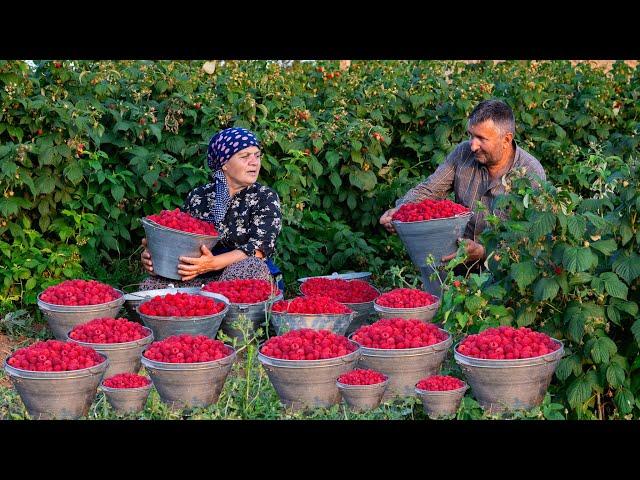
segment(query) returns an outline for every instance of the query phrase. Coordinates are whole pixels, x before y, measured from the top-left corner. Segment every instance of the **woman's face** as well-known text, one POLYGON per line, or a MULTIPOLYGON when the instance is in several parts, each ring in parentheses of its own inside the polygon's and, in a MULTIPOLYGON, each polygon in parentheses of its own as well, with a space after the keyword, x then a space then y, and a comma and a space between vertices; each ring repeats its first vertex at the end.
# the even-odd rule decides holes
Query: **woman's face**
POLYGON ((262 153, 258 147, 254 146, 250 146, 235 153, 223 167, 224 174, 234 183, 241 187, 248 186, 256 182, 260 171, 262 153))

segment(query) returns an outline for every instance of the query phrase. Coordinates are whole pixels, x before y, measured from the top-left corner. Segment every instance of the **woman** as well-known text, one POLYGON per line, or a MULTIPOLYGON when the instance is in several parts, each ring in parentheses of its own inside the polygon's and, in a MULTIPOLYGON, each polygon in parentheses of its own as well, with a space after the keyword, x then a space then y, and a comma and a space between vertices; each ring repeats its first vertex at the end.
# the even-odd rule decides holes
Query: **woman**
POLYGON ((211 138, 208 148, 208 164, 212 171, 211 182, 196 188, 188 194, 182 210, 197 218, 213 223, 220 235, 220 240, 212 252, 205 246, 201 247, 202 256, 198 257, 180 257, 178 269, 182 282, 158 276, 153 271, 153 264, 145 237, 142 241, 144 249, 141 256, 143 266, 151 275, 141 283, 141 290, 165 288, 171 283, 176 287, 188 287, 199 286, 213 280, 252 279, 276 280, 282 290, 281 272, 269 259, 275 248, 277 237, 281 229, 281 214, 279 198, 275 191, 258 183, 262 155, 260 142, 252 132, 243 128, 236 127, 220 131, 211 138))

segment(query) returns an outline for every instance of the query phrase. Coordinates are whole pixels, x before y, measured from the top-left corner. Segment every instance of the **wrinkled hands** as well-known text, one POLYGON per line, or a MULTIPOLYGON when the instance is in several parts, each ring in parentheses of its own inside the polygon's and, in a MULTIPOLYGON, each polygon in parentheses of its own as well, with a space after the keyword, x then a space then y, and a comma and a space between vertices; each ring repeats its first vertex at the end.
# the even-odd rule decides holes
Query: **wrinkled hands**
POLYGON ((178 272, 181 276, 181 281, 187 281, 205 273, 222 268, 218 263, 217 257, 203 244, 201 247, 202 256, 198 257, 187 257, 183 256, 179 257, 178 272))
MULTIPOLYGON (((482 244, 476 242, 470 239, 458 239, 458 243, 464 243, 466 248, 467 257, 467 263, 472 263, 478 260, 481 260, 485 257, 486 253, 485 249, 482 244)), ((441 262, 447 262, 454 258, 455 258, 457 252, 453 252, 452 254, 442 257, 441 262)))
POLYGON ((143 238, 141 243, 144 248, 141 254, 141 262, 144 269, 146 271, 151 275, 155 276, 157 274, 153 270, 153 265, 150 252, 147 248, 147 242, 146 238, 143 238))
POLYGON ((392 217, 395 212, 400 208, 398 207, 392 208, 386 211, 380 218, 379 222, 388 232, 393 233, 397 233, 392 223, 392 217))

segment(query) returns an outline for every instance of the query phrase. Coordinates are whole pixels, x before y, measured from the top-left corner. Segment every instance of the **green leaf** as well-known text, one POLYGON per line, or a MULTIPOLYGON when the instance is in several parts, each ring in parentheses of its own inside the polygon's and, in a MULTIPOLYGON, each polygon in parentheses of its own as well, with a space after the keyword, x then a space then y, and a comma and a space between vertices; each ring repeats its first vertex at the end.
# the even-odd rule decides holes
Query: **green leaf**
POLYGON ((607 381, 611 387, 616 388, 620 387, 623 383, 625 379, 625 372, 623 368, 619 365, 615 363, 611 363, 608 367, 606 371, 606 375, 607 381))
POLYGON ((580 240, 583 238, 586 231, 586 222, 585 218, 579 215, 573 215, 568 217, 567 222, 567 226, 569 234, 575 239, 580 240))
POLYGON ((539 238, 546 235, 550 233, 554 230, 556 223, 556 215, 551 212, 537 212, 535 219, 530 222, 530 230, 531 238, 534 242, 539 238))
POLYGON ((617 347, 613 341, 607 337, 602 337, 595 340, 591 349, 590 354, 595 363, 608 363, 611 356, 617 351, 617 347))
POLYGON ((632 316, 632 317, 636 317, 639 311, 637 303, 630 301, 622 300, 614 298, 615 299, 611 299, 611 305, 617 309, 626 313, 632 316))
POLYGON ((309 168, 313 174, 317 177, 318 177, 322 176, 323 172, 323 168, 322 166, 315 158, 311 157, 309 160, 309 168))
POLYGON ((342 181, 340 176, 336 171, 332 171, 329 177, 330 180, 334 187, 338 192, 342 184, 342 181))
POLYGON ((516 282, 521 292, 529 285, 534 281, 538 274, 538 270, 533 259, 528 261, 512 264, 510 271, 511 276, 516 282))
POLYGON ((569 286, 573 286, 588 283, 592 280, 593 276, 592 275, 585 272, 580 272, 573 274, 569 279, 569 286))
POLYGON ((631 327, 631 331, 634 336, 635 339, 639 346, 640 346, 640 319, 635 321, 631 327))
POLYGON ((565 310, 564 321, 568 324, 566 330, 567 337, 574 342, 579 343, 584 335, 585 314, 583 311, 581 304, 575 303, 570 303, 565 310))
POLYGON ((67 167, 63 170, 64 175, 70 180, 72 184, 76 185, 83 179, 84 173, 82 166, 78 163, 74 162, 67 167))
POLYGON ((349 175, 349 177, 351 184, 364 191, 370 191, 374 189, 377 183, 377 180, 375 175, 372 171, 352 170, 349 175))
POLYGON ((534 299, 538 301, 544 301, 549 300, 555 298, 559 290, 560 286, 554 277, 544 277, 539 279, 536 283, 534 287, 534 299))
POLYGON ((143 176, 143 180, 148 187, 152 187, 154 183, 158 180, 160 171, 156 169, 153 170, 148 172, 143 176))
POLYGON ((599 278, 604 282, 604 286, 608 294, 614 297, 626 300, 628 292, 628 288, 619 278, 615 273, 611 272, 606 272, 601 274, 599 278))
POLYGON ((614 323, 617 325, 621 325, 620 320, 621 320, 620 315, 618 311, 613 305, 609 305, 606 310, 608 318, 614 323))
POLYGON ((577 378, 571 383, 567 389, 567 399, 570 406, 574 409, 578 408, 590 398, 592 391, 592 387, 591 383, 586 375, 584 375, 577 378))
POLYGON ((325 159, 327 162, 329 168, 332 169, 339 163, 340 159, 340 155, 336 152, 332 150, 328 151, 325 155, 325 159))
POLYGON ((54 191, 55 187, 55 181, 53 177, 47 174, 38 176, 35 181, 35 185, 39 194, 48 194, 54 191))
POLYGON ((580 358, 576 355, 571 355, 560 360, 556 371, 556 375, 560 381, 564 382, 572 373, 577 377, 582 373, 582 366, 580 358))
POLYGON ((630 285, 640 274, 640 256, 634 252, 619 256, 614 262, 612 267, 614 272, 616 273, 630 285))
POLYGON ((570 272, 572 273, 585 271, 591 268, 594 263, 597 264, 597 258, 592 253, 590 247, 569 247, 564 250, 562 262, 564 267, 570 272))
POLYGON ((147 126, 149 127, 149 129, 152 133, 156 137, 158 142, 160 142, 162 138, 162 130, 160 126, 156 124, 151 124, 147 126))
POLYGON ((611 255, 616 251, 618 247, 616 243, 613 239, 609 239, 605 240, 601 240, 591 243, 591 247, 599 251, 607 256, 611 255))
POLYGON ((25 290, 31 290, 35 287, 37 283, 37 279, 33 277, 28 279, 25 285, 25 290))
POLYGON ((536 310, 530 307, 526 307, 521 310, 518 314, 516 320, 516 324, 520 327, 524 327, 532 324, 535 322, 537 314, 536 315, 536 310))
POLYGON ((119 185, 113 185, 111 189, 111 193, 113 197, 116 202, 120 202, 123 198, 125 193, 125 190, 123 186, 119 185))
POLYGON ((472 314, 476 314, 482 307, 486 302, 483 298, 476 295, 472 295, 465 298, 465 308, 472 314))
POLYGON ((601 217, 591 212, 585 212, 584 215, 591 223, 597 230, 603 230, 607 229, 608 225, 609 225, 607 221, 601 217))
POLYGON ((635 400, 633 393, 627 389, 621 389, 614 395, 614 401, 619 410, 621 414, 626 415, 632 412, 635 400))

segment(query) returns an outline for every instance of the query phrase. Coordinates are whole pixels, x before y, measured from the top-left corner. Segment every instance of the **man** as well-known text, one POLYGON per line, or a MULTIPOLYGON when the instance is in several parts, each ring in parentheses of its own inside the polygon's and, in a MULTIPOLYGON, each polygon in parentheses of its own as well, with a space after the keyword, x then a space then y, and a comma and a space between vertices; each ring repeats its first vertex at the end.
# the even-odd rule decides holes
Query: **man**
MULTIPOLYGON (((407 192, 407 194, 396 202, 396 207, 388 210, 381 216, 380 222, 391 234, 396 232, 391 222, 392 216, 402 204, 421 201, 425 199, 443 199, 453 189, 456 202, 474 210, 474 214, 468 224, 464 235, 469 264, 486 259, 487 252, 477 239, 487 225, 484 212, 475 211, 477 201, 481 201, 489 211, 493 211, 493 201, 497 195, 504 193, 506 180, 505 175, 513 169, 525 167, 526 173, 534 183, 547 178, 539 161, 516 145, 514 140, 515 124, 513 112, 507 104, 498 100, 485 100, 478 104, 471 113, 468 120, 467 129, 470 139, 461 143, 447 156, 445 160, 426 180, 407 192)), ((440 259, 445 263, 455 257, 456 251, 440 259)))

